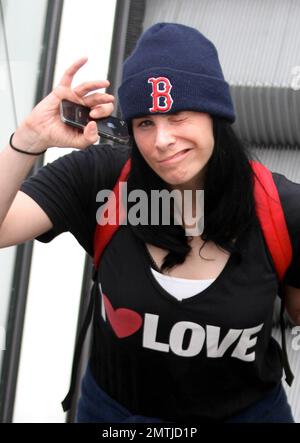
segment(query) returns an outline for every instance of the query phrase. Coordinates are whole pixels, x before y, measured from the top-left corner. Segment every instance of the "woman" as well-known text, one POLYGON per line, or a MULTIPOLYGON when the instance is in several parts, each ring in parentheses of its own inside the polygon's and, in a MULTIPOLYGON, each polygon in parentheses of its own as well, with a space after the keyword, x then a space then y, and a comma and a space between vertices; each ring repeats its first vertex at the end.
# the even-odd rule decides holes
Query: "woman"
MULTIPOLYGON (((131 156, 132 166, 128 181, 128 192, 142 188, 149 196, 152 189, 185 192, 204 189, 205 224, 203 234, 188 236, 184 218, 182 224, 121 225, 103 253, 97 279, 91 357, 83 382, 77 417, 78 422, 149 422, 153 421, 172 422, 294 422, 281 382, 282 366, 279 344, 271 337, 273 308, 278 288, 278 279, 254 212, 253 177, 249 162, 250 156, 234 134, 230 125, 235 118, 228 85, 225 81, 214 45, 196 30, 179 24, 156 24, 142 35, 135 50, 125 63, 119 97, 122 112, 133 134, 133 147, 88 146, 97 141, 96 125, 91 121, 81 134, 60 122, 58 109, 60 101, 66 99, 91 107, 91 117, 98 118, 109 115, 112 110, 113 97, 107 94, 89 93, 100 87, 108 87, 108 82, 89 82, 72 89, 71 84, 74 75, 86 60, 80 60, 67 70, 58 87, 36 107, 15 132, 10 144, 1 154, 2 190, 0 243, 2 247, 34 238, 47 242, 63 231, 70 231, 89 254, 93 256, 93 238, 96 225, 95 215, 99 207, 95 197, 100 189, 112 189, 126 160, 131 156), (73 146, 80 149, 41 169, 36 176, 21 184, 34 161, 34 155, 51 146, 73 146)), ((294 244, 294 259, 284 279, 289 312, 295 323, 300 324, 299 279, 297 270, 299 265, 298 245, 300 221, 300 187, 279 174, 273 174, 282 202, 294 244)))

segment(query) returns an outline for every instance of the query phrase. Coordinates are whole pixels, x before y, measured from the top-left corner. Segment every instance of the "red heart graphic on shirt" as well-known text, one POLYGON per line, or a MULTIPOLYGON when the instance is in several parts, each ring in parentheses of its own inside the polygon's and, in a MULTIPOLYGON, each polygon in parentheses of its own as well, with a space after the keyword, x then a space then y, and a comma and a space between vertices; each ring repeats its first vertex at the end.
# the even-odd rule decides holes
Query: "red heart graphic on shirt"
POLYGON ((132 335, 139 330, 142 325, 143 320, 141 316, 136 312, 132 310, 125 308, 119 308, 115 310, 112 306, 107 296, 103 294, 104 305, 107 316, 111 326, 118 338, 123 338, 132 335))

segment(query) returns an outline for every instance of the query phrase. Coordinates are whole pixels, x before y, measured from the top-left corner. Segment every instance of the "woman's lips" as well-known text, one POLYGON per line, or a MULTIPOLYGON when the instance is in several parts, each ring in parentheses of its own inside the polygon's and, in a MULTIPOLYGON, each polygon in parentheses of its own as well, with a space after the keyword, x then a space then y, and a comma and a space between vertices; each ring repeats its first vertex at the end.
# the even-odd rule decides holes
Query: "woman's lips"
POLYGON ((166 165, 175 163, 185 158, 188 153, 189 153, 191 149, 185 149, 187 150, 183 150, 164 160, 160 161, 159 162, 160 165, 166 165))

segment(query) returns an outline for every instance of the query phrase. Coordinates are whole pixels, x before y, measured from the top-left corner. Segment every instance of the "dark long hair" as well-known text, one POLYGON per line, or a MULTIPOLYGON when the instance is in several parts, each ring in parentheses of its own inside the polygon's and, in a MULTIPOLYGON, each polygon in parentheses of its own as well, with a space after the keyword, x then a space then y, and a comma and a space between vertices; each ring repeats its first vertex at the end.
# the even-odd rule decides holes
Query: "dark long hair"
MULTIPOLYGON (((215 142, 213 152, 206 166, 204 185, 204 229, 201 237, 204 241, 203 247, 207 241, 212 241, 220 247, 235 255, 236 259, 241 260, 241 256, 235 245, 235 241, 251 224, 255 218, 255 214, 253 190, 253 175, 249 160, 255 159, 250 150, 236 135, 230 123, 221 118, 213 117, 213 130, 215 142)), ((167 226, 162 224, 156 225, 141 225, 131 226, 133 232, 140 240, 169 251, 162 264, 161 270, 169 269, 178 264, 183 263, 191 248, 189 240, 183 227, 175 224, 167 226)), ((151 190, 155 189, 159 190, 168 189, 168 185, 150 168, 143 158, 134 142, 131 157, 132 164, 130 174, 128 178, 128 193, 135 189, 141 189, 146 192, 150 200, 151 190)))

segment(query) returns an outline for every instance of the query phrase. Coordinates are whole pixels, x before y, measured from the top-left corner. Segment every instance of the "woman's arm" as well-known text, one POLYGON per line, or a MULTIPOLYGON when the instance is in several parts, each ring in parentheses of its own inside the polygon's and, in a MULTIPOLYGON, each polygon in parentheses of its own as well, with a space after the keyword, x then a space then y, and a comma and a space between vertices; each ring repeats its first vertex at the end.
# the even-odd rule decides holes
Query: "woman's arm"
POLYGON ((23 192, 18 191, 16 196, 1 226, 0 227, 0 248, 4 248, 10 246, 23 243, 28 240, 30 240, 52 229, 53 225, 46 213, 43 210, 34 200, 23 192))
MULTIPOLYGON (((109 81, 96 81, 84 83, 74 88, 71 87, 73 78, 77 71, 86 63, 87 59, 83 58, 74 63, 64 74, 58 86, 35 107, 16 130, 12 142, 17 148, 30 153, 38 153, 50 147, 72 147, 84 150, 89 146, 97 141, 98 137, 96 123, 92 121, 88 123, 82 132, 68 126, 61 122, 59 109, 61 100, 66 99, 92 108, 91 115, 94 119, 109 116, 113 109, 113 103, 114 97, 106 93, 102 94, 94 91, 100 88, 104 88, 109 85, 109 81)), ((49 218, 34 200, 19 190, 22 183, 27 176, 38 156, 17 152, 8 144, 0 154, 0 248, 20 243, 36 237, 52 228, 52 224, 49 218)))

